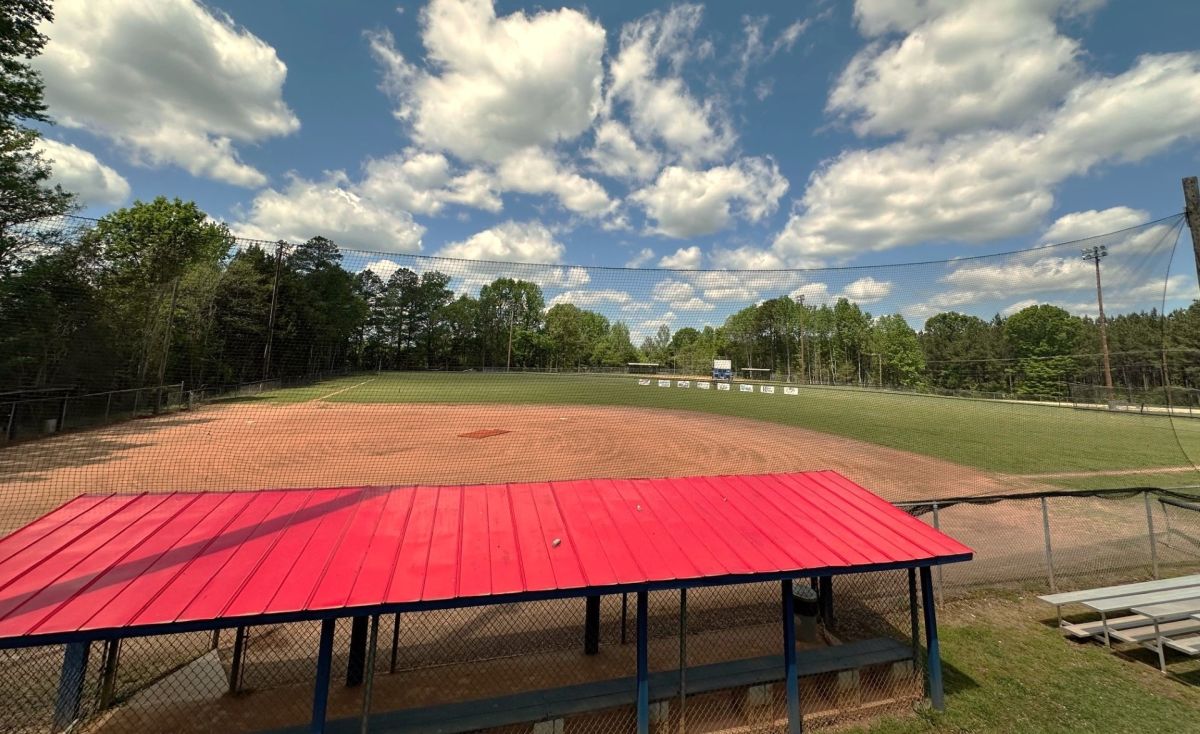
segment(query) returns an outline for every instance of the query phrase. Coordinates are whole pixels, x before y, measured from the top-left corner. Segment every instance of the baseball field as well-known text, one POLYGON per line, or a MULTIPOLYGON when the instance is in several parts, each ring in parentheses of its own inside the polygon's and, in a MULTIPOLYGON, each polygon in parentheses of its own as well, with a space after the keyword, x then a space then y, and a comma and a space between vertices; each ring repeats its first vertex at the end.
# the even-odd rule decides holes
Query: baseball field
POLYGON ((775 392, 703 389, 620 375, 466 373, 369 373, 200 406, 193 409, 20 443, 0 451, 0 497, 4 497, 6 532, 83 492, 258 489, 272 487, 520 481, 616 476, 648 476, 835 469, 895 502, 1066 488, 1159 486, 1182 487, 1200 484, 1192 459, 1200 456, 1200 419, 816 386, 798 386, 793 395, 775 392))

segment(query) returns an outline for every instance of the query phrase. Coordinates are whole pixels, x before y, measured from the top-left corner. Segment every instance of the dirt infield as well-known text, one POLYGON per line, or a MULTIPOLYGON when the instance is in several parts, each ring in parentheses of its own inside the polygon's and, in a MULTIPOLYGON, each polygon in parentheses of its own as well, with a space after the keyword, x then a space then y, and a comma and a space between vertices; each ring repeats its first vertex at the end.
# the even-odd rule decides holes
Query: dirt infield
POLYGON ((350 404, 315 401, 296 405, 240 404, 217 405, 12 446, 0 452, 0 496, 4 509, 5 532, 81 493, 192 490, 247 490, 278 487, 525 481, 559 479, 835 469, 892 501, 992 493, 1034 488, 1034 481, 994 475, 929 457, 770 422, 661 409, 523 405, 350 404), (463 438, 459 434, 487 429, 509 431, 483 440, 463 438))

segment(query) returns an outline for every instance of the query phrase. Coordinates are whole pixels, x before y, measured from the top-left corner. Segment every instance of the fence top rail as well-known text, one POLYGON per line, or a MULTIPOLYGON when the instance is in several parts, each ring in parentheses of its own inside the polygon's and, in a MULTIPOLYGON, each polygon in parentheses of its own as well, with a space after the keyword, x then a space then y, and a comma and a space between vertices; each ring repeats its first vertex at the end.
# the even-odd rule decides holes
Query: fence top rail
POLYGON ((57 395, 53 396, 2 400, 5 396, 15 393, 0 393, 0 403, 5 405, 21 403, 40 402, 49 402, 67 399, 77 400, 79 399, 145 391, 168 390, 182 390, 184 386, 182 382, 172 384, 120 389, 90 393, 57 395))
MULTIPOLYGON (((908 510, 911 514, 918 515, 937 509, 943 509, 962 504, 975 505, 990 504, 1011 500, 1036 500, 1044 498, 1112 498, 1123 499, 1135 497, 1147 493, 1155 494, 1161 498, 1176 498, 1180 501, 1195 500, 1200 502, 1200 494, 1190 491, 1180 490, 1198 490, 1200 486, 1189 485, 1169 489, 1147 486, 1080 490, 1062 489, 1031 492, 951 497, 938 499, 907 500, 892 503, 898 507, 908 510)), ((1199 505, 1194 509, 1200 509, 1199 505)))

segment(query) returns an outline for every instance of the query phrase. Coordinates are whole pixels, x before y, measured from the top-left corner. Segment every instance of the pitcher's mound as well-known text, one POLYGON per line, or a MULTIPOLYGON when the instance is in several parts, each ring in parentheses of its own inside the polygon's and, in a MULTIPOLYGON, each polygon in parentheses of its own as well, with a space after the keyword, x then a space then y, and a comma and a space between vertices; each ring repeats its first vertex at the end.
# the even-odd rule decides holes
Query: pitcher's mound
POLYGON ((467 438, 480 439, 508 433, 511 431, 501 429, 479 429, 479 430, 458 434, 458 437, 467 438))

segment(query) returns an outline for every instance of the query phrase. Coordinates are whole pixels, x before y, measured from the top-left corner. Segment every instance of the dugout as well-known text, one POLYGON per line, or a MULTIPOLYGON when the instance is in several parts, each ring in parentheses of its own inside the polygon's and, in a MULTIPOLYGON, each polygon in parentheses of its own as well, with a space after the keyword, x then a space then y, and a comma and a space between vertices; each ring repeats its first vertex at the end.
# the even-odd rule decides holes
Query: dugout
POLYGON ((363 729, 454 732, 533 726, 535 731, 606 731, 695 730, 769 722, 794 732, 808 724, 921 696, 922 676, 935 709, 942 707, 942 683, 931 567, 971 559, 971 550, 832 471, 740 476, 597 480, 519 484, 82 496, 0 541, 0 648, 60 650, 61 668, 49 717, 60 732, 87 718, 90 730, 356 732, 363 729), (149 689, 94 710, 88 692, 110 690, 124 653, 157 638, 218 634, 234 631, 220 673, 214 686, 213 651, 170 673, 149 689), (283 646, 254 647, 262 629, 314 631, 291 638, 291 646, 315 651, 303 683, 264 685, 267 653, 283 646), (877 617, 897 612, 906 640, 879 634, 854 607, 864 602, 877 617), (447 658, 424 666, 406 665, 410 655, 447 658), (849 594, 851 582, 866 580, 872 593, 849 594), (797 597, 806 615, 797 640, 797 597), (456 654, 474 643, 485 655, 456 654), (921 615, 927 644, 918 649, 921 615), (545 646, 556 635, 567 647, 545 646))

